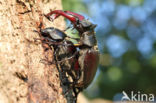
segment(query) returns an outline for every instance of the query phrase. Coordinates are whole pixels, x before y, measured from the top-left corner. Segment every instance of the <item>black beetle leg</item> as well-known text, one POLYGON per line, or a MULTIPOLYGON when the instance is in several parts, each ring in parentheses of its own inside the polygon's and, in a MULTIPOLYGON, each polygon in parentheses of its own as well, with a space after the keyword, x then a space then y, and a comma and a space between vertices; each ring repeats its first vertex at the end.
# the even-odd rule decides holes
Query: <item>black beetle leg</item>
POLYGON ((73 88, 73 92, 74 92, 76 99, 78 95, 82 90, 82 88, 73 88))
POLYGON ((64 94, 66 97, 71 90, 73 92, 72 97, 73 103, 76 103, 77 102, 77 98, 78 94, 82 91, 82 89, 73 87, 69 87, 68 89, 64 94))
POLYGON ((78 51, 77 51, 71 56, 66 58, 56 62, 61 63, 62 62, 73 58, 77 55, 78 51))
MULTIPOLYGON (((56 56, 56 55, 58 51, 58 50, 57 48, 54 52, 54 56, 56 56)), ((55 58, 56 60, 56 57, 55 58)))
POLYGON ((80 79, 81 75, 81 71, 77 71, 76 73, 76 77, 75 82, 76 82, 80 79))

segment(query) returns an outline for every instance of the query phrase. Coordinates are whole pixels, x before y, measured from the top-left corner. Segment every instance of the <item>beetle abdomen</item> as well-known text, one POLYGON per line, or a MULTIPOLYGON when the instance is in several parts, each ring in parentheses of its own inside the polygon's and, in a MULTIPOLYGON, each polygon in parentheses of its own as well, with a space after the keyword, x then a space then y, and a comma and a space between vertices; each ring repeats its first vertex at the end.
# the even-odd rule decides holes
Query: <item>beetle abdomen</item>
POLYGON ((84 88, 88 87, 88 86, 92 81, 96 73, 99 59, 99 56, 98 51, 93 50, 95 49, 84 49, 86 50, 81 50, 80 53, 79 62, 81 69, 82 75, 81 73, 81 78, 80 78, 76 87, 80 87, 84 88))

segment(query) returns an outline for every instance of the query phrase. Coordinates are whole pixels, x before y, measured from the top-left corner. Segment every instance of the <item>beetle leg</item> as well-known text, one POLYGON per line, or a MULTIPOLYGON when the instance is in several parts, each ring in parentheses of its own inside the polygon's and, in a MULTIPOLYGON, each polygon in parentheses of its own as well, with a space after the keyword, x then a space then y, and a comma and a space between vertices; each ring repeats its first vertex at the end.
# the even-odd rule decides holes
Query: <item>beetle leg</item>
POLYGON ((73 85, 69 87, 67 91, 65 91, 64 95, 66 95, 72 90, 74 94, 73 97, 74 95, 75 101, 77 101, 77 97, 79 93, 83 90, 82 88, 78 88, 74 86, 74 83, 73 85))
POLYGON ((76 99, 78 95, 83 89, 81 88, 73 88, 73 92, 74 92, 76 99))
POLYGON ((76 97, 72 87, 69 87, 68 90, 64 91, 64 93, 63 93, 66 98, 68 98, 67 101, 69 103, 77 103, 77 97, 76 97), (69 97, 70 97, 70 98, 69 99, 69 97))
MULTIPOLYGON (((74 58, 78 53, 78 51, 76 51, 72 56, 68 57, 65 58, 59 61, 56 62, 60 63, 67 60, 74 58)), ((55 52, 55 54, 56 54, 56 53, 55 52)))
POLYGON ((77 75, 76 79, 76 83, 80 78, 81 76, 81 71, 80 70, 76 72, 77 74, 75 75, 77 75))

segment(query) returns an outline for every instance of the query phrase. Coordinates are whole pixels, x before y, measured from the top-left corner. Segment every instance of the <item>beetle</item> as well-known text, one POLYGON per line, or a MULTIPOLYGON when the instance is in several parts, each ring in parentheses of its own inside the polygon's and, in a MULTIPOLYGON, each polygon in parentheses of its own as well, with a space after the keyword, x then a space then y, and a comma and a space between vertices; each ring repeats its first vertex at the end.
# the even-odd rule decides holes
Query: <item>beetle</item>
POLYGON ((59 61, 64 61, 59 64, 62 69, 61 73, 62 72, 67 72, 70 77, 71 75, 72 81, 72 87, 74 88, 78 88, 78 91, 75 90, 75 95, 76 95, 90 84, 94 77, 96 72, 98 63, 99 57, 98 51, 96 50, 97 48, 98 47, 94 46, 96 42, 93 36, 83 35, 83 40, 84 40, 82 44, 77 46, 77 45, 72 44, 71 41, 66 40, 66 34, 58 29, 51 27, 50 28, 46 28, 42 30, 41 31, 42 36, 49 41, 51 41, 47 43, 50 45, 56 46, 55 52, 56 60, 59 61))
POLYGON ((48 19, 52 21, 58 17, 61 16, 63 16, 72 22, 74 28, 78 31, 80 37, 81 38, 77 40, 78 42, 77 44, 73 44, 69 39, 66 38, 69 38, 64 32, 57 29, 51 28, 46 28, 42 30, 41 31, 42 36, 47 40, 49 45, 53 45, 55 47, 55 51, 54 55, 56 56, 56 61, 60 62, 59 63, 60 68, 62 68, 62 75, 65 75, 65 76, 62 77, 66 77, 65 72, 66 73, 68 74, 68 80, 71 76, 71 81, 70 79, 69 81, 71 85, 69 85, 73 90, 74 94, 75 92, 75 97, 77 97, 78 93, 83 90, 83 89, 88 87, 88 86, 92 81, 94 77, 97 70, 98 63, 99 59, 99 54, 97 46, 97 43, 94 30, 96 26, 97 25, 93 24, 88 20, 86 20, 82 15, 69 11, 55 10, 45 15, 48 19))

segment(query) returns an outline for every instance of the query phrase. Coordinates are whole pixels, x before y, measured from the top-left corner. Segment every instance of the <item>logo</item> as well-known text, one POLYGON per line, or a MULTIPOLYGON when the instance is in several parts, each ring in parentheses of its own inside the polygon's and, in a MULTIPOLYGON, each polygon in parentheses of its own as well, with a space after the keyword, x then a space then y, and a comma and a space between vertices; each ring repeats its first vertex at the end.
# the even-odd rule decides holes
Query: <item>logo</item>
POLYGON ((154 94, 141 94, 141 92, 139 91, 136 93, 133 91, 132 90, 130 95, 128 95, 124 90, 122 93, 123 95, 121 99, 123 101, 136 101, 149 102, 154 102, 155 100, 154 94))

